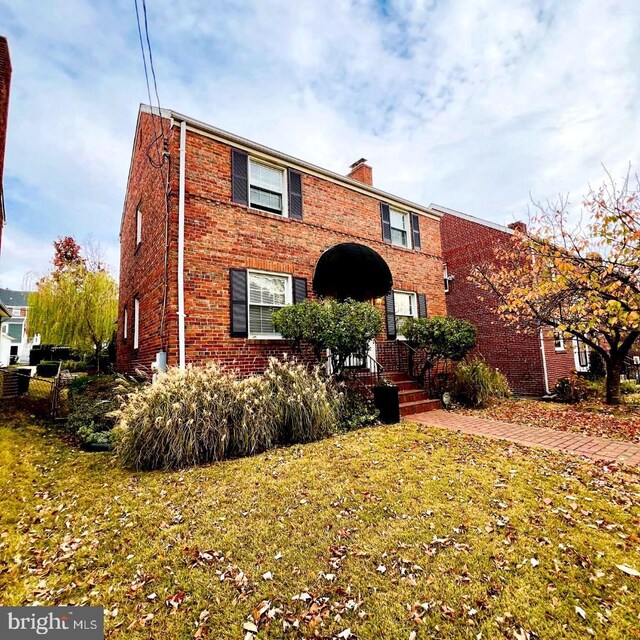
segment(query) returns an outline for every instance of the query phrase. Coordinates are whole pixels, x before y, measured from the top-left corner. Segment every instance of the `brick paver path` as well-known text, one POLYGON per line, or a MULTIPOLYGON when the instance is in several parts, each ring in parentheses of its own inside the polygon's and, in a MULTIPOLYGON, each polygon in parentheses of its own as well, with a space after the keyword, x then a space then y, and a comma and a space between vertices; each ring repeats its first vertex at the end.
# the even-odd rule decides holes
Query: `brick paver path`
POLYGON ((437 410, 407 416, 406 420, 444 428, 470 434, 511 441, 520 444, 554 450, 601 460, 614 461, 632 466, 640 466, 640 445, 609 439, 539 427, 516 424, 470 416, 466 416, 442 410, 437 410))

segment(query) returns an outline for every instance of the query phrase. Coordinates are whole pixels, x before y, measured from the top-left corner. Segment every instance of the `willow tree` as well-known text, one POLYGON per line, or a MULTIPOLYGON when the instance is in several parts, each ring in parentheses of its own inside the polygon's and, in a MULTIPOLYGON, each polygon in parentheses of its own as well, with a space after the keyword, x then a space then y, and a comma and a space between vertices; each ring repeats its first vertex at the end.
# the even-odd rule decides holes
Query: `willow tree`
POLYGON ((30 336, 40 334, 42 342, 64 345, 83 352, 95 352, 98 365, 102 351, 113 336, 118 308, 117 285, 113 277, 105 269, 90 269, 82 259, 66 264, 64 268, 58 268, 54 261, 54 270, 37 283, 36 291, 30 294, 28 304, 28 322, 27 331, 30 336))
POLYGON ((506 322, 523 330, 546 327, 574 337, 602 355, 606 368, 606 403, 615 405, 621 401, 620 380, 625 360, 640 334, 640 182, 637 177, 632 183, 628 174, 621 183, 610 177, 598 188, 591 190, 584 199, 582 214, 577 220, 570 208, 567 198, 561 198, 558 203, 538 204, 526 232, 517 232, 511 246, 497 249, 495 263, 476 266, 473 278, 479 285, 497 297, 497 310, 506 322))

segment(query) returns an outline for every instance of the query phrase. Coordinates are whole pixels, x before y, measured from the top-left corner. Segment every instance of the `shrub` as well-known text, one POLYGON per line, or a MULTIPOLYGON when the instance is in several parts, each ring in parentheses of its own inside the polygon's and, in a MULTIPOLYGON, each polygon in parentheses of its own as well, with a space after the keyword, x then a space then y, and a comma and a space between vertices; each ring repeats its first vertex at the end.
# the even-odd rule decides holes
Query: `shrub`
POLYGON ((67 421, 67 427, 81 442, 87 448, 111 448, 113 441, 113 428, 116 422, 116 412, 120 406, 121 395, 131 383, 120 376, 103 375, 93 377, 83 376, 73 381, 69 388, 69 395, 72 408, 67 421))
POLYGON ((87 361, 83 360, 68 360, 62 362, 62 369, 71 372, 86 372, 88 369, 88 365, 87 361))
POLYGON ((378 423, 379 412, 375 407, 370 399, 366 398, 360 393, 349 390, 344 390, 340 409, 339 428, 344 431, 348 431, 374 425, 378 423))
POLYGON ((60 363, 57 361, 41 361, 36 367, 36 374, 41 377, 54 377, 57 375, 60 363))
POLYGON ((582 378, 574 374, 558 379, 555 388, 556 399, 561 402, 568 403, 577 403, 587 398, 590 393, 590 388, 587 382, 582 378))
POLYGON ((398 332, 405 337, 409 344, 415 348, 424 349, 428 352, 431 360, 444 359, 455 361, 460 361, 476 344, 477 331, 475 326, 467 321, 448 316, 435 316, 427 318, 410 318, 404 321, 398 332))
POLYGON ((481 358, 475 358, 467 362, 461 362, 454 368, 453 385, 453 393, 457 401, 464 405, 475 407, 483 407, 498 399, 508 397, 510 392, 507 380, 498 370, 491 367, 481 358))
POLYGON ((301 303, 284 307, 273 313, 274 328, 297 349, 304 342, 309 343, 317 359, 321 361, 327 348, 331 351, 332 368, 335 375, 340 375, 348 358, 353 355, 357 358, 363 358, 367 355, 370 343, 382 329, 382 313, 370 304, 347 299, 343 302, 333 300, 315 301, 307 300, 301 303))
POLYGON ((146 385, 132 394, 119 412, 120 419, 116 431, 116 450, 124 465, 136 469, 176 468, 258 453, 278 444, 311 442, 336 432, 338 428, 342 395, 338 387, 330 382, 318 367, 309 371, 305 366, 289 360, 281 361, 271 358, 264 374, 239 380, 213 363, 203 367, 188 366, 185 370, 171 369, 152 385, 146 385))
POLYGON ((229 437, 229 419, 234 409, 234 378, 215 364, 202 367, 188 366, 184 369, 174 368, 159 376, 155 384, 144 386, 132 394, 122 408, 116 432, 116 450, 125 466, 136 469, 178 468, 224 459, 229 437))
POLYGON ((620 386, 620 391, 622 395, 629 395, 634 394, 640 391, 640 386, 633 380, 622 380, 620 386))
POLYGON ((585 376, 587 378, 594 381, 604 380, 606 376, 606 368, 601 354, 593 349, 590 349, 589 354, 589 369, 585 376))
POLYGON ((264 378, 268 386, 269 399, 279 434, 279 441, 285 443, 303 443, 320 439, 336 432, 338 427, 341 395, 337 387, 331 384, 319 367, 310 370, 302 364, 288 360, 280 361, 271 357, 264 374, 264 378))

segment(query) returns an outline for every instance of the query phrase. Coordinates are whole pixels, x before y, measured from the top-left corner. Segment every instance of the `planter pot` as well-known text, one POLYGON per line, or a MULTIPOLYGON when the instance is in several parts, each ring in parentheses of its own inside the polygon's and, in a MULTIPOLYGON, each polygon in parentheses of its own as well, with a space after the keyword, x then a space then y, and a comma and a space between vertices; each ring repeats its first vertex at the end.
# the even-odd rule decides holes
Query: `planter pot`
POLYGON ((400 419, 398 387, 394 386, 379 386, 373 388, 374 400, 375 407, 380 413, 380 421, 386 424, 393 424, 398 423, 400 419))

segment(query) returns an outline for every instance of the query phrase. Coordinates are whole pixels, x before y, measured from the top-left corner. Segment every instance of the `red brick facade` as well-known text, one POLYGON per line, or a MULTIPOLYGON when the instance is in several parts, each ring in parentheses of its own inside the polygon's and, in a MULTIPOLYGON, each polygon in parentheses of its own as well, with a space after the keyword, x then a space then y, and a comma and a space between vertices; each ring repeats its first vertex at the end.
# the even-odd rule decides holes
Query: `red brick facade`
POLYGON ((0 251, 2 242, 2 232, 5 221, 4 194, 3 188, 4 162, 7 128, 9 99, 11 75, 12 71, 7 38, 0 36, 0 251))
POLYGON ((558 379, 566 376, 575 369, 573 346, 567 339, 564 351, 555 351, 553 335, 547 334, 544 339, 544 364, 542 355, 540 335, 536 333, 518 333, 512 328, 506 326, 496 312, 496 298, 480 289, 468 279, 473 266, 493 261, 495 248, 511 242, 512 234, 510 229, 472 218, 463 214, 450 213, 440 209, 445 214, 441 222, 443 257, 449 276, 455 278, 449 282, 449 291, 446 295, 447 310, 450 315, 471 321, 478 329, 478 340, 477 351, 492 365, 505 374, 514 392, 525 395, 542 395, 546 392, 544 370, 546 364, 549 388, 553 388, 558 379))
MULTIPOLYGON (((245 373, 263 370, 268 356, 289 351, 285 341, 231 337, 230 269, 257 269, 306 279, 310 295, 315 267, 322 252, 339 243, 352 242, 372 248, 385 260, 391 270, 394 289, 426 294, 428 314, 445 314, 439 216, 369 187, 286 156, 197 123, 187 121, 185 177, 185 232, 184 277, 186 362, 216 361, 233 366, 245 373), (232 202, 232 149, 240 147, 251 157, 301 172, 303 213, 301 221, 232 202), (382 241, 381 201, 400 210, 419 214, 420 249, 407 249, 382 241)), ((162 170, 169 168, 167 302, 162 340, 160 326, 162 310, 166 218, 162 174, 147 161, 146 153, 160 127, 159 117, 154 124, 147 109, 140 112, 121 229, 120 303, 118 339, 118 367, 122 372, 150 366, 162 344, 166 349, 170 366, 178 364, 178 289, 177 278, 180 130, 181 115, 164 113, 164 128, 168 131, 167 160, 162 170), (134 297, 140 300, 139 349, 133 349, 134 297), (136 208, 142 211, 142 242, 136 247, 136 208), (123 326, 125 305, 128 319, 126 340, 123 326)))

